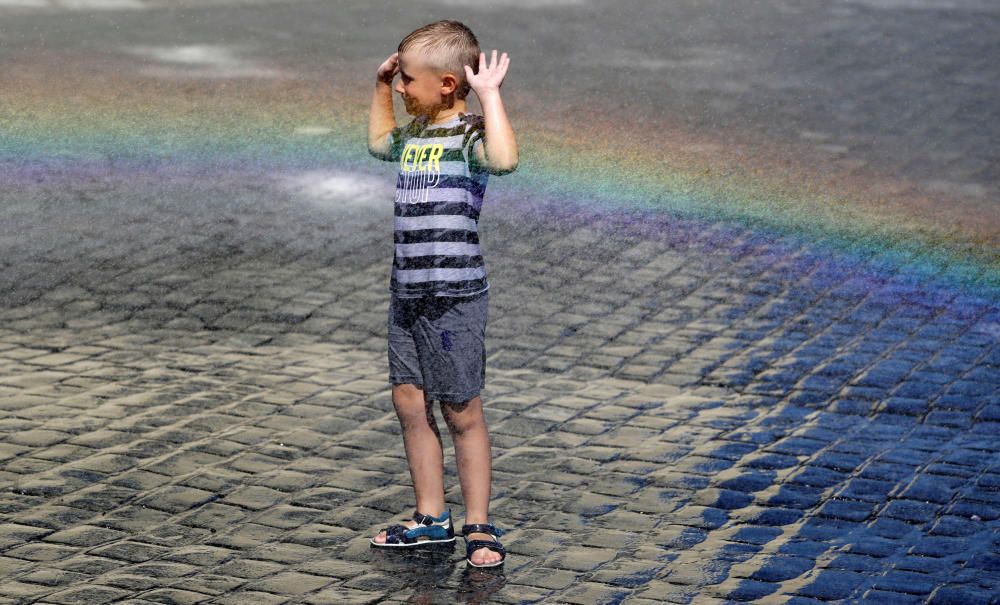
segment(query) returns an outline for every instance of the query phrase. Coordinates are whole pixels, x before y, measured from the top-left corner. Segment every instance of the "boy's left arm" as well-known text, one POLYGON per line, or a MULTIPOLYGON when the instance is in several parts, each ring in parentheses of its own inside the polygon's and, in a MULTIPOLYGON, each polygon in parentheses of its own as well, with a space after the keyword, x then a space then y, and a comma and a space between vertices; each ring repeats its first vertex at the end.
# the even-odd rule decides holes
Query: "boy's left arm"
POLYGON ((485 144, 474 148, 478 161, 487 168, 490 173, 499 175, 513 172, 518 166, 518 151, 515 135, 505 111, 499 89, 509 65, 509 58, 505 52, 497 61, 497 51, 493 50, 490 66, 486 66, 485 53, 480 53, 480 58, 478 74, 473 74, 470 66, 465 66, 467 78, 472 89, 476 92, 483 110, 485 122, 485 144))

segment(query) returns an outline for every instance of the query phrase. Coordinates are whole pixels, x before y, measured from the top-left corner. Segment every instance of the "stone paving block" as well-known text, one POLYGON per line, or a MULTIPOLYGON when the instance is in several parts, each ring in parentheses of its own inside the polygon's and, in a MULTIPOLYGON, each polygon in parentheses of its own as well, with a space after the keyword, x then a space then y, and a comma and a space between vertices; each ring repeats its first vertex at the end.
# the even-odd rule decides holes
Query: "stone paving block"
POLYGON ((355 536, 355 531, 344 528, 317 523, 313 523, 298 528, 287 536, 289 541, 308 546, 329 547, 345 542, 355 536))
POLYGON ((515 530, 510 531, 506 541, 511 543, 505 547, 510 552, 533 557, 542 555, 561 549, 562 545, 569 540, 564 532, 546 529, 547 525, 539 525, 523 532, 515 530))
POLYGON ((164 547, 125 540, 120 541, 95 548, 89 551, 92 554, 114 559, 132 562, 136 562, 147 561, 161 556, 171 551, 164 547))
MULTIPOLYGON (((664 464, 667 464, 678 460, 689 453, 691 448, 685 445, 659 441, 646 443, 642 447, 626 452, 624 455, 632 459, 664 464)), ((671 469, 667 468, 653 474, 669 474, 675 472, 671 469)))
POLYGON ((301 572, 341 579, 350 579, 365 573, 370 569, 369 561, 359 562, 352 562, 340 559, 325 558, 315 560, 302 562, 296 565, 295 569, 301 572))
POLYGON ((595 603, 606 604, 622 602, 626 596, 630 594, 630 591, 625 589, 610 587, 603 584, 587 582, 582 582, 560 595, 559 602, 577 604, 581 605, 595 603))
POLYGON ((248 589, 268 592, 285 595, 299 595, 317 590, 331 583, 331 579, 323 576, 286 571, 278 573, 265 579, 253 582, 247 585, 248 589))
POLYGON ((372 591, 390 589, 398 589, 402 587, 406 579, 405 575, 400 577, 395 574, 390 574, 381 570, 375 571, 360 575, 341 585, 354 589, 368 591, 372 591))
POLYGON ((714 488, 706 488, 696 493, 692 499, 693 504, 727 510, 739 509, 748 505, 753 501, 753 497, 743 492, 714 488))
MULTIPOLYGON (((5 471, 15 477, 20 476, 38 476, 40 480, 32 480, 20 481, 19 485, 24 492, 29 493, 33 492, 42 493, 49 491, 56 491, 56 487, 48 488, 45 483, 46 479, 51 482, 56 479, 52 476, 59 474, 54 470, 60 465, 56 462, 29 457, 20 457, 8 463, 5 467, 5 471), (48 477, 40 477, 46 473, 48 477)), ((63 489, 61 493, 71 492, 73 488, 63 489)), ((99 475, 93 474, 91 478, 98 479, 99 475)), ((62 473, 71 477, 71 473, 62 473)))
MULTIPOLYGON (((772 485, 773 472, 748 471, 736 473, 719 473, 716 477, 718 487, 738 492, 751 493, 765 490, 772 485)), ((816 482, 809 473, 809 469, 805 469, 788 480, 808 486, 812 485, 809 481, 816 482)))
POLYGON ((672 584, 686 586, 702 586, 716 584, 725 579, 728 575, 730 563, 725 561, 712 560, 695 563, 670 563, 665 571, 665 578, 672 584))
POLYGON ((60 544, 50 544, 42 542, 32 542, 16 546, 3 552, 5 555, 31 561, 55 561, 69 557, 78 552, 78 548, 73 546, 68 546, 60 544))
POLYGON ((76 587, 50 594, 45 597, 46 602, 63 604, 100 603, 110 603, 130 595, 129 591, 107 586, 95 585, 86 585, 88 586, 76 587))
POLYGON ((537 567, 533 567, 525 573, 519 575, 517 580, 518 584, 546 589, 557 590, 562 590, 570 587, 578 583, 580 575, 578 572, 560 569, 537 567))
POLYGON ((67 440, 72 436, 68 433, 43 429, 31 429, 33 430, 20 431, 11 435, 6 438, 11 442, 20 445, 35 447, 47 446, 67 440))
POLYGON ((171 516, 167 513, 147 508, 137 505, 125 505, 101 516, 102 524, 107 527, 121 531, 127 531, 133 533, 146 531, 149 527, 158 525, 167 521, 171 516))
POLYGON ((831 569, 851 571, 873 574, 884 570, 885 563, 876 558, 863 555, 847 554, 841 554, 827 563, 826 568, 831 569))
MULTIPOLYGON (((172 455, 161 461, 143 466, 144 470, 156 473, 177 476, 192 472, 198 469, 223 461, 222 457, 213 455, 203 452, 192 452, 188 451, 172 455)), ((180 441, 187 441, 189 437, 183 436, 180 441)))
POLYGON ((217 499, 218 495, 213 492, 175 485, 171 485, 156 490, 147 496, 138 501, 139 505, 170 513, 179 513, 208 503, 217 499))
POLYGON ((65 544, 73 546, 86 547, 90 547, 95 546, 125 537, 126 533, 101 527, 89 525, 82 525, 72 528, 52 533, 44 537, 43 540, 59 544, 65 544))
POLYGON ((562 509, 565 512, 579 515, 585 518, 599 517, 617 508, 623 504, 625 500, 618 498, 612 498, 599 493, 593 494, 584 494, 577 499, 563 506, 562 509))
POLYGON ((982 522, 963 517, 959 517, 950 515, 944 515, 938 518, 928 533, 932 535, 956 537, 961 537, 970 536, 983 530, 982 522))
POLYGON ((380 602, 385 597, 385 593, 367 591, 348 588, 338 586, 322 590, 314 595, 307 596, 303 602, 312 605, 366 605, 380 602))
POLYGON ((884 509, 883 514, 890 518, 913 523, 924 523, 932 520, 940 509, 939 505, 933 503, 913 500, 900 499, 890 501, 884 509))
POLYGON ((174 588, 158 588, 142 594, 143 598, 153 602, 177 604, 178 605, 193 605, 197 603, 202 603, 209 602, 213 596, 193 591, 174 588))
POLYGON ((163 560, 192 565, 205 567, 217 564, 221 562, 237 556, 237 552, 229 549, 203 545, 195 545, 172 550, 167 555, 163 556, 163 560))
POLYGON ((0 525, 0 548, 6 549, 12 546, 24 543, 47 535, 53 533, 52 529, 14 523, 5 523, 0 525))
POLYGON ((766 582, 760 582, 753 580, 744 579, 737 582, 728 581, 720 584, 717 590, 719 595, 732 601, 743 602, 755 602, 775 592, 779 589, 778 585, 766 582))
POLYGON ((783 533, 780 529, 773 527, 769 527, 749 525, 742 525, 731 529, 722 535, 724 538, 733 542, 743 543, 753 545, 763 545, 769 543, 778 537, 783 533))
POLYGON ((286 568, 279 563, 261 560, 244 558, 238 558, 226 562, 214 568, 213 572, 219 575, 247 579, 259 578, 275 574, 286 568))
POLYGON ((890 570, 882 576, 875 579, 874 586, 878 589, 910 594, 917 595, 925 595, 929 593, 937 583, 935 579, 924 574, 897 570, 890 570))
POLYGON ((820 510, 818 514, 822 516, 856 522, 864 522, 873 512, 874 508, 871 503, 859 501, 840 499, 833 499, 826 502, 820 510))
POLYGON ((193 543, 214 533, 208 530, 192 527, 179 523, 167 521, 156 525, 144 531, 135 529, 135 536, 137 540, 154 544, 173 547, 193 543))
POLYGON ((224 496, 222 503, 229 504, 249 509, 255 511, 265 509, 279 502, 286 496, 281 492, 261 486, 246 486, 238 489, 224 496))
MULTIPOLYGON (((677 500, 677 492, 673 490, 651 487, 647 487, 632 495, 630 501, 626 503, 625 508, 632 512, 644 514, 655 514, 664 515, 674 513, 682 506, 677 500)), ((702 520, 694 513, 688 510, 687 520, 701 524, 702 520)))
POLYGON ((810 579, 809 583, 796 591, 798 595, 826 600, 846 599, 863 580, 864 576, 853 572, 841 571, 818 570, 810 579))
POLYGON ((652 579, 664 568, 664 564, 658 562, 644 561, 613 561, 599 569, 590 576, 591 580, 605 584, 633 589, 642 587, 652 579))
POLYGON ((877 604, 889 604, 893 605, 897 604, 904 605, 911 603, 915 604, 924 602, 923 600, 913 595, 908 595, 897 592, 887 591, 875 589, 868 589, 861 597, 867 602, 877 604))
POLYGON ((996 591, 992 591, 960 584, 946 584, 939 587, 931 594, 926 601, 932 605, 978 605, 995 602, 997 596, 996 591))
POLYGON ((9 602, 14 603, 39 596, 54 592, 53 588, 48 586, 11 580, 3 583, 0 587, 0 596, 11 598, 9 602))
POLYGON ((253 603, 263 605, 279 605, 289 603, 289 599, 285 596, 277 595, 265 592, 252 590, 239 590, 217 598, 214 601, 222 605, 243 605, 247 603, 253 603))

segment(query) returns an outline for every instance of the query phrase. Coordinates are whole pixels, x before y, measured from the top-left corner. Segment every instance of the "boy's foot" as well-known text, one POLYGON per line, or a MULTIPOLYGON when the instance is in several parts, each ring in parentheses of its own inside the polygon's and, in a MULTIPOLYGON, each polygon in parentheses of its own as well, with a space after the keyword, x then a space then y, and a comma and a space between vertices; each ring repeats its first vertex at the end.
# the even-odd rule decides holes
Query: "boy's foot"
POLYGON ((370 540, 371 544, 377 546, 386 546, 401 547, 450 542, 455 542, 455 537, 451 519, 450 510, 437 517, 434 517, 415 511, 412 520, 386 527, 370 540))
MULTIPOLYGON (((477 566, 492 566, 502 559, 500 553, 487 548, 479 548, 471 553, 469 558, 472 563, 477 566)), ((466 536, 470 540, 476 540, 493 541, 494 537, 485 533, 473 533, 466 536)))
POLYGON ((466 561, 474 567, 497 567, 503 564, 506 556, 506 550, 499 541, 499 537, 503 535, 504 531, 489 523, 469 524, 463 525, 461 533, 466 541, 466 561))
MULTIPOLYGON (((372 538, 372 541, 377 544, 382 544, 386 543, 387 533, 386 529, 382 529, 377 535, 372 538)), ((406 521, 401 524, 410 529, 412 529, 418 525, 415 521, 406 521)))

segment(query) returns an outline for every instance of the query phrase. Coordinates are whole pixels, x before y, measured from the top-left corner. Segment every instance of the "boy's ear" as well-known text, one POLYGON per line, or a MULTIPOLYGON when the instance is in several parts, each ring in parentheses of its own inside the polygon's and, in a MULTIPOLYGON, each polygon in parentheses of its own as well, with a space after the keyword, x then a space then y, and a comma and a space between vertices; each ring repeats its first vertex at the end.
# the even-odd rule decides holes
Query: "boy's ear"
POLYGON ((458 79, 454 74, 448 72, 443 74, 441 78, 442 83, 441 84, 443 94, 449 94, 457 89, 458 79))

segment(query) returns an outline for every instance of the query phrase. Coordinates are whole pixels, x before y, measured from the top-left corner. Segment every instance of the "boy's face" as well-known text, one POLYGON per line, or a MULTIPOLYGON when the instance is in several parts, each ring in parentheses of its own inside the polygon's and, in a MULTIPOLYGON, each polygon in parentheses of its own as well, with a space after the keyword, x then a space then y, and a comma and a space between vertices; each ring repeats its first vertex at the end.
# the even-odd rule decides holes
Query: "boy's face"
POLYGON ((418 53, 400 53, 398 59, 400 78, 393 89, 402 95, 408 113, 412 115, 431 115, 440 109, 448 107, 445 97, 455 90, 457 78, 449 72, 442 74, 436 73, 425 66, 418 53))

